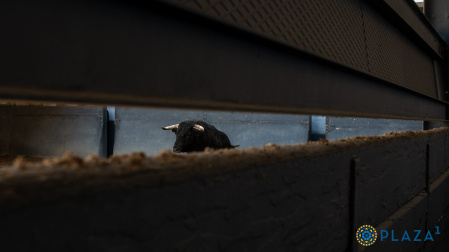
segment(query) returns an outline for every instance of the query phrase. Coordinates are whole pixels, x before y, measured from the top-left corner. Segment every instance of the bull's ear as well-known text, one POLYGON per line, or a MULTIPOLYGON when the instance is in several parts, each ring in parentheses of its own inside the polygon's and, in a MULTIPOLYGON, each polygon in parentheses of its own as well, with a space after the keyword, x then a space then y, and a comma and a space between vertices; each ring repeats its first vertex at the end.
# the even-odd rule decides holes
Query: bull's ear
POLYGON ((200 126, 202 125, 194 124, 196 125, 192 128, 197 131, 204 132, 204 127, 200 126))
POLYGON ((163 130, 171 130, 176 133, 177 130, 179 126, 179 124, 174 124, 176 125, 166 126, 167 127, 162 127, 163 130))

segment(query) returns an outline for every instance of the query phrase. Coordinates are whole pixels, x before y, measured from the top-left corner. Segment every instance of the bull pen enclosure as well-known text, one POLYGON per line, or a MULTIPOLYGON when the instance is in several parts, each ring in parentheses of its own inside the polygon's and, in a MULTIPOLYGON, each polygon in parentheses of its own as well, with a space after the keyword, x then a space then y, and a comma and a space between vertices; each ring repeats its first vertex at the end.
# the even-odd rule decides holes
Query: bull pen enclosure
MULTIPOLYGON (((245 0, 157 0, 144 3, 137 1, 52 1, 8 0, 0 3, 0 220, 0 251, 430 251, 449 251, 449 131, 447 45, 449 3, 443 0, 425 0, 423 13, 413 0, 245 0), (185 120, 199 120, 209 123, 227 135, 221 149, 202 138, 204 151, 185 152, 173 133, 185 120)), ((197 135, 214 128, 196 121, 192 125, 193 141, 200 139, 197 135)))

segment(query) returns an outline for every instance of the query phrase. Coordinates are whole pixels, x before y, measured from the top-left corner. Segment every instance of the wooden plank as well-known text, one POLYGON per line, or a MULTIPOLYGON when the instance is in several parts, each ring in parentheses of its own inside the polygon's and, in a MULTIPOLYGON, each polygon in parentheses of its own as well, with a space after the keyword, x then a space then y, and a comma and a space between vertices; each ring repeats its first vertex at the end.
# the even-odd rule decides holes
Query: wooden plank
MULTIPOLYGON (((382 251, 419 251, 424 246, 424 242, 415 242, 401 241, 405 231, 406 231, 412 241, 415 236, 414 230, 427 230, 426 225, 426 220, 428 200, 427 192, 423 191, 418 194, 378 225, 376 227, 378 234, 377 241, 371 246, 367 247, 357 244, 357 251, 365 251, 369 252, 382 251), (381 230, 385 230, 388 231, 388 237, 381 242, 381 230), (400 241, 392 241, 392 229, 394 233, 394 239, 398 239, 400 241)), ((420 236, 420 240, 424 239, 425 234, 420 236)))
POLYGON ((430 194, 429 209, 428 222, 429 227, 436 225, 440 220, 447 210, 449 206, 449 169, 448 169, 430 185, 430 194))
POLYGON ((12 113, 10 105, 4 105, 0 107, 0 155, 6 155, 10 154, 9 146, 11 131, 11 117, 12 113))
POLYGON ((448 233, 447 230, 447 216, 449 208, 449 169, 431 184, 430 194, 423 190, 376 227, 378 234, 378 238, 374 245, 368 247, 364 247, 360 245, 357 246, 357 251, 446 251, 448 233), (388 238, 380 241, 380 230, 387 230, 389 234, 388 238), (422 230, 422 234, 418 238, 422 242, 417 242, 413 241, 416 234, 413 230, 422 230), (425 236, 428 229, 431 233, 433 241, 423 242, 425 236), (407 231, 412 241, 401 241, 404 231, 407 231), (394 230, 396 236, 394 237, 400 241, 394 242, 391 239, 391 230, 394 230), (439 234, 435 234, 437 230, 434 226, 439 226, 439 234))
POLYGON ((433 182, 449 167, 445 165, 445 159, 448 159, 449 155, 449 148, 447 148, 446 142, 449 138, 446 133, 435 134, 430 136, 429 141, 429 180, 429 184, 433 182))
MULTIPOLYGON (((448 168, 449 166, 449 156, 447 152, 445 152, 444 159, 444 167, 448 168)), ((445 138, 446 139, 445 144, 445 148, 449 153, 449 137, 447 134, 445 138)))
POLYGON ((367 224, 374 226, 378 225, 395 211, 426 187, 426 154, 427 136, 411 136, 388 144, 381 144, 365 145, 362 151, 356 154, 360 161, 356 168, 355 223, 356 227, 367 224))
MULTIPOLYGON (((435 224, 439 226, 439 232, 442 233, 438 236, 434 236, 434 242, 427 242, 421 251, 442 252, 447 252, 449 247, 449 210, 446 210, 441 217, 441 218, 437 224, 435 224)), ((433 228, 432 232, 435 230, 433 228)))
MULTIPOLYGON (((221 156, 214 153, 205 154, 181 155, 162 170, 117 176, 104 180, 104 176, 77 181, 75 173, 66 181, 57 180, 51 187, 51 179, 34 184, 30 180, 19 187, 6 187, 6 183, 0 183, 0 221, 2 225, 0 236, 9 238, 0 243, 1 251, 60 250, 68 246, 74 250, 104 250, 112 248, 118 251, 136 251, 140 250, 169 251, 308 251, 312 248, 319 251, 342 251, 347 249, 349 213, 349 157, 347 153, 337 153, 330 147, 326 147, 319 155, 310 155, 273 163, 277 158, 271 155, 253 156, 233 150, 228 152, 238 156, 221 156), (176 183, 162 184, 174 177, 188 177, 188 173, 198 173, 195 177, 176 183), (236 171, 215 176, 205 176, 204 172, 212 172, 224 169, 238 169, 236 171), (33 194, 40 199, 29 205, 33 194), (18 198, 22 198, 26 207, 17 203, 18 198), (17 193, 8 199, 7 191, 17 193), (323 158, 324 153, 334 153, 328 158, 323 158), (224 168, 219 164, 231 161, 224 168), (92 187, 100 181, 101 188, 92 187), (179 169, 170 169, 171 164, 179 169)), ((299 150, 291 151, 289 155, 301 155, 299 150)), ((157 157, 150 163, 159 163, 157 157)), ((16 184, 20 180, 9 181, 16 184)), ((108 171, 102 166, 102 172, 108 171)))
MULTIPOLYGON (((448 132, 448 128, 414 133, 404 133, 374 137, 361 137, 336 141, 284 146, 271 145, 259 149, 227 150, 180 155, 164 152, 156 156, 146 158, 138 154, 102 162, 79 162, 71 165, 38 166, 0 169, 0 237, 8 237, 0 246, 1 251, 57 250, 61 250, 67 246, 75 250, 104 250, 112 248, 122 251, 148 250, 169 251, 181 250, 186 251, 258 251, 290 250, 297 251, 344 251, 352 247, 355 232, 350 224, 354 218, 356 227, 360 220, 376 226, 387 221, 391 228, 426 228, 422 223, 431 223, 426 211, 428 197, 417 195, 426 188, 426 153, 430 135, 448 132), (352 197, 357 201, 352 213, 352 197)), ((434 189, 430 195, 438 195, 434 189)), ((441 176, 431 186, 440 181, 441 176)))

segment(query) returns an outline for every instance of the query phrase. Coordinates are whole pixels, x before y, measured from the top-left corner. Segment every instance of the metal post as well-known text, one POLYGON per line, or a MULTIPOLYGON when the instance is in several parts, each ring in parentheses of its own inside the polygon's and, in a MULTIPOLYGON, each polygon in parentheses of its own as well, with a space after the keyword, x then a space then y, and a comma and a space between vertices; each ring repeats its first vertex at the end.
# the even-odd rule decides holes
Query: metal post
POLYGON ((326 117, 324 116, 311 116, 310 119, 309 137, 309 141, 318 141, 321 139, 326 139, 326 117))

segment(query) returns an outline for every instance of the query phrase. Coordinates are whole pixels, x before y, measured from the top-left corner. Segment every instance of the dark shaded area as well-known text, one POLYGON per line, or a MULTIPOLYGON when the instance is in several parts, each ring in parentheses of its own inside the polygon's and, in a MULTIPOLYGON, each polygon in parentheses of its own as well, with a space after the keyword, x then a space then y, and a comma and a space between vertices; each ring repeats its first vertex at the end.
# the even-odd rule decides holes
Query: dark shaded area
POLYGON ((106 164, 88 162, 84 165, 73 164, 76 169, 60 168, 65 162, 46 168, 21 168, 22 172, 3 173, 0 189, 0 236, 9 238, 0 243, 1 251, 57 250, 80 251, 94 251, 112 249, 116 251, 143 251, 147 250, 170 251, 343 251, 352 247, 358 251, 353 229, 367 223, 379 229, 430 229, 440 224, 441 236, 435 236, 435 242, 402 244, 379 240, 365 251, 392 251, 402 248, 412 251, 444 251, 448 233, 446 225, 449 202, 449 169, 440 165, 448 162, 449 131, 445 128, 414 133, 394 133, 384 136, 366 137, 282 147, 271 145, 260 149, 236 150, 178 155, 168 152, 152 158, 136 155, 133 159, 122 158, 106 164), (445 155, 433 155, 433 145, 438 145, 445 155), (428 186, 427 165, 432 174, 437 174, 428 186))
POLYGON ((107 157, 109 157, 113 154, 115 139, 115 121, 109 121, 108 119, 107 126, 107 157))

